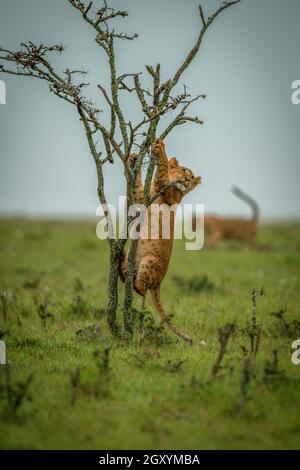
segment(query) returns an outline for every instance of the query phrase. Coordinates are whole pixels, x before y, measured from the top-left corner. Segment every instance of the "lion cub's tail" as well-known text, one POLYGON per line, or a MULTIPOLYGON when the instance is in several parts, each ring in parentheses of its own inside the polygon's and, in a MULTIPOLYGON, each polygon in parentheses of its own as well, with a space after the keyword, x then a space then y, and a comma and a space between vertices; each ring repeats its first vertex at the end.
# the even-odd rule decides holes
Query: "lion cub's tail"
POLYGON ((253 221, 257 221, 259 216, 259 208, 257 203, 253 199, 238 188, 239 187, 233 186, 232 189, 232 191, 234 194, 245 202, 249 204, 252 210, 252 219, 253 221))
POLYGON ((155 307, 162 319, 164 323, 166 323, 169 329, 179 337, 190 344, 194 344, 191 338, 176 328, 170 320, 165 312, 160 300, 160 293, 159 286, 158 288, 151 290, 152 297, 153 301, 155 307))

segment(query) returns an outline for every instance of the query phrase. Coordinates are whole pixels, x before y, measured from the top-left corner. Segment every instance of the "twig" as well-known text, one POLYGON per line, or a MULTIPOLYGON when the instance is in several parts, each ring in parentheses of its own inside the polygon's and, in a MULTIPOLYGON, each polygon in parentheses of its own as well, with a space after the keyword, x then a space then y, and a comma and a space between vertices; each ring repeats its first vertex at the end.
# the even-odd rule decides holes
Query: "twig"
POLYGON ((212 378, 215 378, 221 366, 222 361, 225 354, 227 350, 229 339, 234 330, 235 325, 232 323, 230 323, 219 329, 219 340, 220 348, 215 362, 212 369, 212 378))
POLYGON ((252 320, 249 333, 250 341, 251 355, 255 361, 258 350, 261 337, 261 327, 257 327, 257 321, 256 317, 257 305, 256 300, 258 296, 261 296, 266 295, 265 289, 261 287, 260 291, 253 289, 251 293, 252 305, 252 320))
POLYGON ((248 396, 248 391, 251 380, 252 375, 251 370, 251 362, 249 357, 246 357, 243 362, 243 366, 242 369, 240 386, 241 396, 239 407, 242 408, 245 404, 247 400, 248 396))

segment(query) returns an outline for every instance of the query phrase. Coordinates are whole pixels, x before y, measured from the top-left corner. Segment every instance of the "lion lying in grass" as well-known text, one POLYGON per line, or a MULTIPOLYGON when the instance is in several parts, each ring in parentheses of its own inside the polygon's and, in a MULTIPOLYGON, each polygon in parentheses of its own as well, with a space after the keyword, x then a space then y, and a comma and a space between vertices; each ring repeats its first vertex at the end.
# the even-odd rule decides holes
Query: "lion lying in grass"
POLYGON ((232 190, 235 195, 250 205, 252 212, 252 218, 248 220, 241 218, 227 218, 209 215, 205 217, 204 222, 205 226, 205 230, 208 234, 208 238, 205 242, 205 247, 209 248, 213 246, 222 239, 243 241, 249 244, 253 248, 257 248, 256 239, 257 223, 259 215, 259 209, 257 203, 250 197, 243 192, 238 187, 233 187, 232 190))
MULTIPOLYGON (((173 244, 175 212, 169 211, 163 212, 159 218, 158 238, 139 238, 138 247, 136 257, 136 274, 134 284, 134 290, 144 298, 149 289, 151 292, 154 305, 162 319, 175 334, 184 340, 191 343, 191 339, 185 334, 178 330, 170 321, 160 301, 160 286, 167 272, 173 244), (165 239, 162 235, 164 224, 170 224, 170 236, 165 239)), ((176 186, 167 188, 154 202, 157 204, 164 204, 170 207, 175 204, 179 204, 184 196, 195 188, 201 181, 201 177, 195 177, 190 169, 181 166, 174 156, 169 161, 165 151, 165 145, 161 140, 157 140, 154 145, 154 152, 157 162, 157 170, 151 188, 151 194, 153 195, 171 182, 176 182, 176 186)), ((136 185, 134 193, 136 204, 143 204, 144 190, 140 172, 136 179, 136 185)), ((128 268, 128 257, 124 255, 120 268, 120 277, 124 282, 128 268)), ((151 218, 149 214, 146 230, 148 232, 151 222, 151 218)), ((151 208, 151 205, 148 209, 148 215, 151 208)))

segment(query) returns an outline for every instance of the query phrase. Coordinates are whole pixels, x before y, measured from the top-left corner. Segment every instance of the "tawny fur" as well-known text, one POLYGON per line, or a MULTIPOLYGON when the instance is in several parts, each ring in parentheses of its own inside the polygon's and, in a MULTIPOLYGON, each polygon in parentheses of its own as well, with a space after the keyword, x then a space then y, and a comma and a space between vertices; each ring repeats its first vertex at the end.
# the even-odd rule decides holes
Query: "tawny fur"
POLYGON ((213 246, 222 239, 231 240, 237 240, 245 242, 253 248, 257 248, 256 239, 257 225, 259 213, 258 207, 255 201, 239 189, 235 187, 232 190, 234 194, 249 204, 252 210, 252 218, 248 220, 241 218, 227 218, 209 215, 205 216, 204 222, 205 230, 208 234, 208 238, 205 242, 205 247, 209 248, 213 246))
MULTIPOLYGON (((162 319, 171 330, 178 336, 187 342, 191 342, 190 338, 175 327, 168 317, 162 306, 160 299, 160 286, 167 272, 172 249, 174 233, 174 224, 175 214, 171 211, 170 222, 170 237, 165 240, 162 236, 162 227, 164 227, 164 223, 169 223, 169 214, 162 213, 159 219, 159 228, 158 239, 144 238, 139 238, 136 259, 136 274, 134 284, 135 289, 144 299, 148 290, 151 292, 154 305, 162 319), (164 219, 168 216, 168 220, 164 219)), ((193 190, 201 181, 201 177, 195 177, 190 169, 180 166, 175 156, 169 160, 166 154, 164 143, 160 140, 156 140, 154 147, 154 152, 157 162, 157 170, 151 188, 151 196, 171 182, 180 181, 180 185, 166 189, 162 195, 156 199, 155 204, 166 204, 169 206, 180 203, 184 195, 193 190)), ((140 172, 136 179, 136 185, 134 193, 136 203, 143 204, 143 198, 144 190, 140 172)), ((127 255, 124 255, 120 268, 120 277, 124 282, 128 268, 127 255)), ((146 228, 147 231, 151 223, 150 212, 151 206, 148 210, 148 225, 146 228)))

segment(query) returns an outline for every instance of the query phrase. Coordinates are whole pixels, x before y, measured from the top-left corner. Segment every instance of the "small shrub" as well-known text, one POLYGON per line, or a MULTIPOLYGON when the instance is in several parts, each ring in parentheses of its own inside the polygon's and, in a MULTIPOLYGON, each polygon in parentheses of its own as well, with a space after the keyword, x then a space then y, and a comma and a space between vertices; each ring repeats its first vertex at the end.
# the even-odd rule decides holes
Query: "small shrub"
POLYGON ((4 406, 3 411, 3 417, 9 419, 15 419, 21 406, 26 399, 30 401, 33 399, 29 393, 29 389, 31 384, 33 380, 33 374, 29 374, 25 380, 19 381, 14 381, 12 376, 11 371, 9 364, 1 367, 3 373, 4 379, 0 386, 0 397, 4 398, 3 402, 4 406))
POLYGON ((74 279, 74 291, 77 293, 84 292, 85 289, 83 283, 80 278, 78 278, 78 277, 74 279))
POLYGON ((88 303, 82 296, 78 295, 79 296, 74 297, 72 303, 70 304, 68 313, 73 315, 80 316, 80 315, 85 316, 89 313, 90 309, 90 307, 88 303))
POLYGON ((53 319, 55 318, 54 314, 48 311, 49 302, 48 298, 44 298, 46 299, 39 305, 38 310, 38 314, 41 320, 44 329, 45 328, 47 327, 47 322, 49 319, 53 319))
POLYGON ((212 372, 211 373, 213 379, 217 376, 219 369, 220 371, 222 361, 227 350, 228 343, 231 336, 235 329, 235 324, 233 323, 229 323, 219 329, 219 341, 220 347, 214 364, 212 368, 212 372))
POLYGON ((286 320, 287 307, 285 307, 276 312, 271 312, 270 315, 278 321, 277 325, 277 329, 278 333, 282 336, 287 336, 285 337, 292 338, 297 337, 300 333, 300 321, 295 319, 290 321, 286 320))
POLYGON ((148 343, 152 343, 158 346, 172 342, 168 334, 167 333, 165 328, 162 322, 160 325, 156 325, 155 321, 151 312, 145 310, 139 311, 135 309, 135 318, 137 318, 139 323, 138 328, 140 339, 140 344, 148 343))
POLYGON ((22 288, 36 290, 39 286, 41 281, 41 277, 40 276, 29 280, 24 281, 22 286, 24 287, 22 288))
POLYGON ((213 282, 208 279, 207 275, 202 275, 204 276, 195 276, 191 278, 186 279, 186 278, 179 276, 173 276, 173 279, 178 286, 183 290, 190 293, 211 292, 214 288, 215 287, 213 282))
POLYGON ((76 331, 76 336, 79 337, 83 338, 86 340, 90 340, 90 341, 98 338, 99 339, 104 340, 105 338, 102 330, 99 325, 93 324, 87 326, 86 327, 80 328, 76 331))

